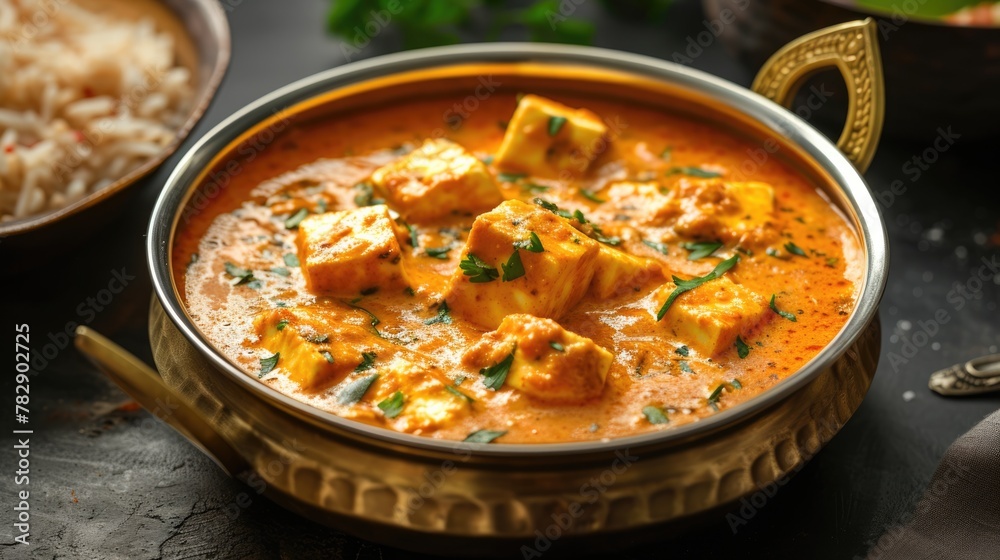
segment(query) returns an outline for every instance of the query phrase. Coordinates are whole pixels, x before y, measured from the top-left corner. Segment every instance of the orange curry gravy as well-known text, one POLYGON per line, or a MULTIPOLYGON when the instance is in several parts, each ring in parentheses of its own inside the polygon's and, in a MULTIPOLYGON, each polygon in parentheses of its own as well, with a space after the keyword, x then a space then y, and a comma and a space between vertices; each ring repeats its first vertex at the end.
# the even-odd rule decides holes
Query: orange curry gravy
MULTIPOLYGON (((852 228, 817 188, 774 157, 757 165, 752 177, 739 172, 753 145, 710 126, 649 108, 582 97, 552 96, 557 102, 588 109, 614 125, 610 147, 598 156, 584 176, 565 180, 502 175, 492 160, 518 102, 513 95, 496 94, 486 100, 455 129, 443 123, 442 116, 459 98, 416 99, 356 114, 291 126, 262 151, 246 159, 220 195, 178 227, 173 254, 175 276, 193 321, 222 352, 262 382, 315 407, 371 424, 431 437, 460 440, 481 429, 504 432, 495 443, 560 442, 612 438, 669 428, 704 418, 753 397, 796 371, 837 335, 854 306, 862 266, 858 242, 852 228), (575 402, 541 399, 504 384, 497 391, 486 386, 481 363, 472 363, 467 355, 503 357, 509 349, 489 353, 488 329, 465 320, 452 304, 448 322, 424 323, 438 316, 452 275, 456 273, 475 215, 415 224, 417 248, 406 233, 399 240, 412 288, 336 297, 310 294, 300 265, 306 261, 285 221, 303 207, 311 214, 344 210, 379 202, 380 195, 358 187, 380 166, 398 159, 438 131, 486 163, 504 198, 528 202, 541 198, 571 212, 578 209, 608 237, 620 242, 611 248, 659 262, 664 272, 640 278, 641 284, 603 300, 587 295, 556 321, 567 330, 588 338, 614 356, 600 395, 575 402), (754 292, 767 309, 758 321, 740 332, 740 341, 710 355, 656 318, 672 274, 684 279, 706 275, 724 259, 741 257, 722 277, 754 292), (342 404, 338 397, 350 383, 382 370, 399 356, 422 363, 465 409, 437 424, 409 420, 407 380, 379 389, 388 377, 382 374, 357 402, 342 404), (319 351, 336 360, 354 360, 336 375, 307 390, 288 377, 301 364, 284 355, 270 372, 261 376, 262 364, 278 350, 255 321, 305 321, 319 351), (774 207, 763 226, 740 236, 724 236, 697 212, 712 208, 714 184, 729 181, 760 181, 773 187, 774 207), (676 206, 664 212, 614 186, 622 181, 652 185, 676 206), (721 240, 724 246, 695 261, 685 242, 721 240), (378 406, 397 391, 403 394, 403 410, 394 417, 378 406), (678 208, 695 199, 710 204, 683 216, 678 208), (253 274, 241 279, 226 263, 253 274), (427 249, 448 248, 446 255, 429 256, 427 249), (773 294, 780 314, 767 308, 773 294), (338 331, 338 325, 350 326, 351 334, 338 331)), ((671 306, 711 304, 719 280, 712 280, 679 296, 671 306)))

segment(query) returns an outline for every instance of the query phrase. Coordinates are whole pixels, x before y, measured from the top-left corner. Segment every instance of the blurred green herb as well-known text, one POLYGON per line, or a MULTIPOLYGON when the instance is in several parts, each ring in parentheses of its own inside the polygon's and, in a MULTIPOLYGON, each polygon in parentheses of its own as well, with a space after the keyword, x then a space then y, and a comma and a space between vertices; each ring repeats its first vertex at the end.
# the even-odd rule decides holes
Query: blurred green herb
POLYGON ((496 40, 504 29, 512 27, 525 30, 532 41, 578 44, 591 44, 594 28, 592 23, 571 15, 571 11, 564 9, 560 0, 539 0, 522 9, 510 8, 501 0, 334 0, 331 5, 327 18, 327 27, 330 32, 345 39, 341 50, 348 59, 357 54, 385 29, 390 27, 399 32, 404 48, 409 49, 459 43, 459 32, 470 28, 474 21, 484 19, 490 23, 485 39, 496 40), (486 12, 487 18, 473 17, 480 11, 486 12))

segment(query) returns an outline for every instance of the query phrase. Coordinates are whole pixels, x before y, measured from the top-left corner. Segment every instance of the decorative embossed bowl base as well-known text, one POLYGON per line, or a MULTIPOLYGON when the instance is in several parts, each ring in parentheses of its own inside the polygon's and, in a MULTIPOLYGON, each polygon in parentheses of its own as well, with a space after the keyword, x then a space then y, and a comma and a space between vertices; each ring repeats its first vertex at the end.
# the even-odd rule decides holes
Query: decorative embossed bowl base
MULTIPOLYGON (((235 447, 245 463, 233 469, 253 473, 265 481, 267 496, 306 517, 384 544, 436 554, 452 550, 455 555, 512 553, 536 538, 535 532, 570 518, 558 531, 571 542, 613 530, 660 537, 704 516, 721 515, 725 507, 790 477, 840 430, 863 400, 876 369, 880 347, 879 321, 874 319, 851 348, 793 397, 707 437, 666 446, 656 445, 560 457, 488 457, 457 443, 451 453, 435 453, 417 449, 359 445, 346 434, 320 429, 297 415, 260 402, 220 372, 179 332, 155 299, 150 310, 150 333, 155 361, 166 385, 181 400, 192 405, 221 436, 235 447)), ((613 547, 613 541, 606 538, 575 543, 590 548, 601 542, 613 547)), ((572 548, 574 543, 566 542, 555 548, 572 548)))

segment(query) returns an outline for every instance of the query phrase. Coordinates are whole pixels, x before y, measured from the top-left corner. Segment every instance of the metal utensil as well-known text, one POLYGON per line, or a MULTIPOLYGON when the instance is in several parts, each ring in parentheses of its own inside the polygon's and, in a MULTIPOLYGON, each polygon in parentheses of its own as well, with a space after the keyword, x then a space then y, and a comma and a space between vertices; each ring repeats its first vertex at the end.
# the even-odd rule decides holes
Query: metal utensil
POLYGON ((188 405, 174 395, 173 391, 164 384, 158 373, 126 350, 88 327, 80 326, 76 329, 75 345, 80 352, 117 384, 120 388, 164 422, 179 432, 206 454, 230 476, 237 476, 247 469, 246 461, 225 440, 188 405))
POLYGON ((937 371, 931 375, 928 384, 930 389, 944 396, 968 396, 1000 391, 1000 353, 984 356, 937 371))

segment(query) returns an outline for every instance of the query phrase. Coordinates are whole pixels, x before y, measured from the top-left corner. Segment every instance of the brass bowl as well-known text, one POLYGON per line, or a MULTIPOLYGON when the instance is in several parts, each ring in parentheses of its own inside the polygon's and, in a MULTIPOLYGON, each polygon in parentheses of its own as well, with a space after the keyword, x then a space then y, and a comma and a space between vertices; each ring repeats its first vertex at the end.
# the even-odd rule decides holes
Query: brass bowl
POLYGON ((229 473, 244 477, 251 486, 306 517, 375 541, 412 550, 458 555, 524 553, 523 545, 540 552, 614 546, 610 533, 662 537, 763 488, 782 482, 830 440, 861 403, 877 367, 880 342, 877 308, 887 278, 887 235, 874 201, 859 172, 871 160, 881 123, 881 84, 871 22, 855 22, 805 37, 777 55, 762 72, 754 89, 781 101, 789 99, 800 76, 826 65, 839 65, 856 93, 854 111, 840 143, 847 156, 804 121, 764 97, 704 73, 646 57, 593 48, 523 44, 464 45, 399 54, 348 65, 290 85, 241 110, 203 138, 179 163, 154 209, 147 246, 155 293, 150 315, 150 337, 159 374, 116 352, 86 331, 77 344, 98 361, 127 392, 206 451, 229 473), (777 153, 821 186, 854 225, 864 251, 864 279, 855 310, 838 336, 801 370, 755 398, 704 420, 665 431, 605 441, 556 444, 475 444, 418 437, 344 419, 297 402, 249 376, 214 348, 195 327, 179 298, 170 265, 173 234, 186 211, 197 211, 208 192, 199 192, 201 178, 246 143, 272 133, 275 124, 365 108, 407 95, 472 90, 485 72, 509 91, 571 89, 631 102, 660 104, 780 147, 777 153))
POLYGON ((193 101, 190 111, 172 141, 157 154, 138 167, 108 186, 58 209, 0 223, 0 248, 6 256, 17 261, 31 261, 40 249, 48 253, 69 248, 86 238, 87 234, 108 221, 125 202, 124 191, 159 167, 180 145, 207 110, 226 71, 230 57, 230 37, 228 23, 222 7, 213 0, 79 0, 74 0, 85 5, 111 6, 126 18, 150 17, 162 29, 176 38, 176 55, 180 64, 188 68, 196 81, 193 101))

